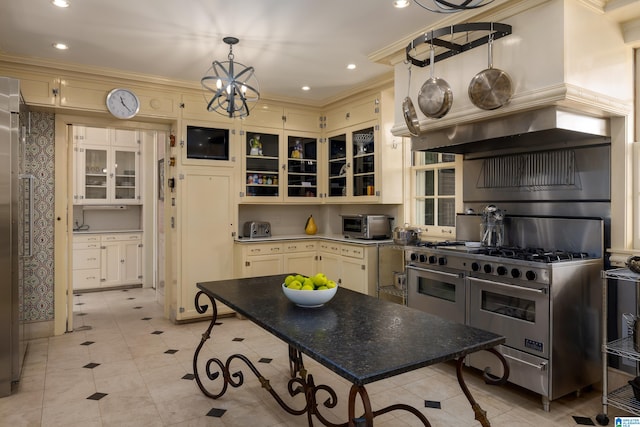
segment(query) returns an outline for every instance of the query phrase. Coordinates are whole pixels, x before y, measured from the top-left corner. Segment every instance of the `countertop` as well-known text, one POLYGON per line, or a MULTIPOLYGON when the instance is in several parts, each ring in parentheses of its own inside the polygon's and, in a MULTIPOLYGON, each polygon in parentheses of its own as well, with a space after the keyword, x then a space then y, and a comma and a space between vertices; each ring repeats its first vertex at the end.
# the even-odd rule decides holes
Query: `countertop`
POLYGON ((266 238, 236 238, 235 243, 256 243, 275 242, 295 240, 326 240, 337 241, 343 243, 347 243, 365 245, 371 245, 388 244, 393 243, 393 239, 379 240, 370 240, 351 238, 347 238, 339 234, 317 234, 313 235, 301 234, 297 234, 293 235, 279 235, 266 238))
POLYGON ((128 230, 74 230, 73 233, 74 235, 95 234, 103 234, 124 233, 139 233, 143 231, 144 230, 136 229, 130 229, 128 230))

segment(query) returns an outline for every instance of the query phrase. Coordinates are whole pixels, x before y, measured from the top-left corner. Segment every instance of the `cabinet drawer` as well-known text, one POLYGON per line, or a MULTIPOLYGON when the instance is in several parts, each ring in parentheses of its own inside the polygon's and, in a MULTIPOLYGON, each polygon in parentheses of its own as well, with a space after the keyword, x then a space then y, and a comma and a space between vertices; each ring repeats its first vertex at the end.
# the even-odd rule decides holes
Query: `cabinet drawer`
POLYGON ((100 278, 100 269, 87 269, 83 270, 73 270, 73 287, 77 289, 78 288, 99 288, 101 283, 100 278))
POLYGON ((109 234, 107 235, 103 235, 102 238, 102 242, 123 241, 137 241, 141 240, 141 235, 139 234, 109 234))
POLYGON ((99 243, 101 239, 101 237, 98 233, 94 235, 74 235, 73 238, 73 242, 74 244, 79 243, 88 243, 95 242, 99 243))
POLYGON ((99 248, 95 249, 91 249, 73 250, 73 270, 86 269, 99 269, 101 266, 101 253, 99 248))
POLYGON ((327 252, 335 254, 339 254, 341 253, 340 249, 340 245, 334 242, 321 242, 319 245, 319 250, 325 252, 327 252))
POLYGON ((73 249, 74 251, 79 250, 96 249, 100 250, 101 245, 99 241, 98 242, 86 243, 78 243, 74 242, 73 245, 73 249))
POLYGON ((342 246, 341 249, 341 255, 347 257, 361 259, 365 258, 364 257, 364 248, 359 246, 342 246))
POLYGON ((262 244, 260 245, 251 245, 247 247, 246 254, 249 256, 256 256, 274 254, 278 254, 283 253, 283 248, 282 244, 262 244))
POLYGON ((286 253, 306 252, 309 251, 316 251, 317 247, 317 242, 302 241, 293 242, 285 243, 284 248, 286 253))

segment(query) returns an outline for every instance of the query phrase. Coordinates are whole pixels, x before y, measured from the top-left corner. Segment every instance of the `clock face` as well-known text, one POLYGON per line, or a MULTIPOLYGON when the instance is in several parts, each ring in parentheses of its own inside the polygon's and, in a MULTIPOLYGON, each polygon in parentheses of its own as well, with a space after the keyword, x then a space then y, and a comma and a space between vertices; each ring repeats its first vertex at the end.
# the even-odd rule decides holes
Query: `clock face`
POLYGON ((118 88, 113 90, 107 95, 106 104, 109 112, 116 117, 122 119, 128 119, 134 117, 139 111, 140 104, 137 96, 132 91, 125 89, 118 88))

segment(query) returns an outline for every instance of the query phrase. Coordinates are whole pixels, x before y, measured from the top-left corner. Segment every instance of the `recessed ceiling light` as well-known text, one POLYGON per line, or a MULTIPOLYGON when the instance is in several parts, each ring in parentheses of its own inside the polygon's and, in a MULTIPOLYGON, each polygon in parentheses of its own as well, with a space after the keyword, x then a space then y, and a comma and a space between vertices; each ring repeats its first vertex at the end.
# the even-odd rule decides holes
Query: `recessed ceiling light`
POLYGON ((65 8, 70 6, 69 1, 65 0, 52 0, 51 3, 55 6, 62 8, 65 8))
POLYGON ((347 65, 347 69, 352 70, 356 69, 356 65, 352 63, 347 65))
POLYGON ((53 43, 53 47, 60 50, 64 50, 68 49, 68 46, 66 44, 62 43, 53 43))
POLYGON ((404 8, 410 5, 410 0, 394 0, 393 2, 393 6, 397 8, 404 8))
POLYGON ((309 86, 305 85, 304 87, 303 85, 301 89, 304 91, 309 91, 311 88, 309 86))

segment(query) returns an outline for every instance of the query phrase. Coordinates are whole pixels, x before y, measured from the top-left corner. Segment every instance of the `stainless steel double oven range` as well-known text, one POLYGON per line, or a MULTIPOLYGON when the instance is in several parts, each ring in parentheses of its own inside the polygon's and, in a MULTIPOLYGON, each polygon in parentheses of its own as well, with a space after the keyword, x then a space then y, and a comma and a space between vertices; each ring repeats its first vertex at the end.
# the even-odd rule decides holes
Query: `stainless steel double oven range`
MULTIPOLYGON (((600 333, 601 288, 600 273, 603 268, 603 222, 599 219, 555 217, 508 217, 506 225, 510 247, 471 247, 462 242, 436 242, 406 249, 407 269, 408 305, 448 319, 504 335, 507 342, 499 349, 511 364, 509 381, 540 394, 544 409, 548 411, 552 400, 600 381, 601 370, 600 333)), ((489 357, 477 353, 467 358, 467 365, 481 369, 489 367, 496 376, 502 375, 501 367, 489 357)), ((458 227, 474 229, 478 218, 474 216, 458 215, 458 227)))

